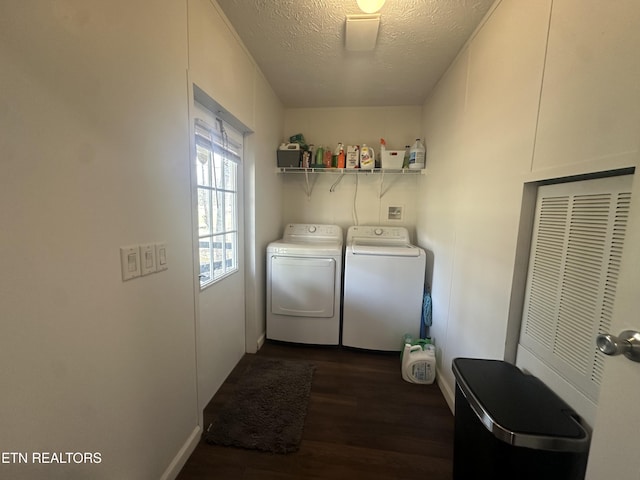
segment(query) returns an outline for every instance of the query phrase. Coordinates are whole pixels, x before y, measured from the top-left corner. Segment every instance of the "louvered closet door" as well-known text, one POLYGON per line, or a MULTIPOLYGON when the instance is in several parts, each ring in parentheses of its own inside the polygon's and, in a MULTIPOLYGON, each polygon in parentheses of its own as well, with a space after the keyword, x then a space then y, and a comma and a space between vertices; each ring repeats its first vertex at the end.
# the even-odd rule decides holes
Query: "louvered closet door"
POLYGON ((595 403, 599 392, 604 356, 596 353, 595 338, 599 333, 609 332, 630 203, 632 175, 613 177, 539 187, 519 348, 524 347, 595 403))

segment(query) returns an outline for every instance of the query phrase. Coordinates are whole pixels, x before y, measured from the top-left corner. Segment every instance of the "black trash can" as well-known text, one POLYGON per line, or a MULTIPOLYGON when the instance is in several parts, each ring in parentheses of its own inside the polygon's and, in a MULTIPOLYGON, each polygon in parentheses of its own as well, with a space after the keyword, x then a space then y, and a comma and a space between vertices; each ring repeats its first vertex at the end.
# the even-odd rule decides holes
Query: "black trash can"
POLYGON ((534 376, 525 374, 515 366, 504 361, 462 358, 457 358, 452 362, 456 381, 454 455, 454 480, 466 480, 480 478, 514 480, 583 480, 585 474, 590 438, 588 433, 578 422, 579 418, 575 412, 542 382, 534 376))

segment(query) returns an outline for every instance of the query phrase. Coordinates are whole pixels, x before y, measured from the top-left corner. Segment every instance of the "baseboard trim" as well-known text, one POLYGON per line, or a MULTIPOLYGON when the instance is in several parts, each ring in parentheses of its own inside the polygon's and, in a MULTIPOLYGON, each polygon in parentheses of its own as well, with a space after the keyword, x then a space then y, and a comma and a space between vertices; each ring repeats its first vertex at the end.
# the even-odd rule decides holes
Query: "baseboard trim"
POLYGON ((161 480, 172 480, 176 478, 186 463, 188 459, 195 449, 198 444, 199 443, 202 431, 202 427, 198 425, 194 429, 187 440, 181 448, 161 477, 161 480))
POLYGON ((258 339, 257 342, 257 350, 260 350, 263 345, 264 345, 265 341, 265 333, 262 333, 258 339))
POLYGON ((455 395, 453 391, 452 391, 447 383, 443 378, 439 371, 436 371, 436 378, 437 384, 441 391, 452 413, 455 414, 455 395))

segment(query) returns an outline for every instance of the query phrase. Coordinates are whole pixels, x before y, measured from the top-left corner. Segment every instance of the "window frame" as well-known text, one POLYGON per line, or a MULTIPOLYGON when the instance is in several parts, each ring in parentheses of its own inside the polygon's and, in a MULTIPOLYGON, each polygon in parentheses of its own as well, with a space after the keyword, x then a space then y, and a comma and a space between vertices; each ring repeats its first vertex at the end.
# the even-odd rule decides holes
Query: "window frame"
POLYGON ((199 287, 201 291, 237 272, 240 267, 239 243, 240 228, 240 214, 239 210, 240 194, 239 176, 242 160, 243 135, 221 119, 215 118, 215 127, 200 119, 196 119, 194 131, 195 141, 195 164, 196 172, 195 179, 197 222, 195 226, 197 239, 197 253, 199 272, 199 287), (203 247, 207 253, 203 256, 203 247))

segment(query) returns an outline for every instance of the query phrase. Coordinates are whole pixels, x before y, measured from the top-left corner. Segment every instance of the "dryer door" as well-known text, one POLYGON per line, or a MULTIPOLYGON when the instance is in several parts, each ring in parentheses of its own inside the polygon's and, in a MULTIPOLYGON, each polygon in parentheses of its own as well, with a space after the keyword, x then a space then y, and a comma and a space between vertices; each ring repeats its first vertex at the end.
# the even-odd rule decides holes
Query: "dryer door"
POLYGON ((274 255, 271 259, 271 310, 273 314, 297 316, 320 317, 332 317, 334 313, 334 301, 336 274, 336 260, 332 258, 287 257, 274 255))

